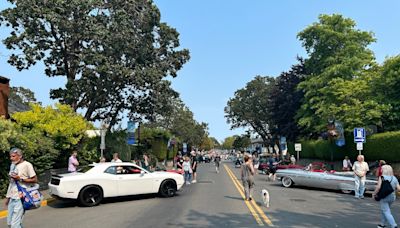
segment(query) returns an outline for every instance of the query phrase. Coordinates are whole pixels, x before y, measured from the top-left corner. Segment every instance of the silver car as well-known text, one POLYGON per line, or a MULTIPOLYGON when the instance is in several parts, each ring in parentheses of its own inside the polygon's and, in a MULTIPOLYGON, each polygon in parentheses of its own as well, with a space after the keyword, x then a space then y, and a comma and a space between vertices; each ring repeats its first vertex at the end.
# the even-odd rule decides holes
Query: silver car
MULTIPOLYGON (((288 188, 293 185, 304 186, 342 191, 344 193, 350 193, 355 190, 355 180, 353 172, 332 172, 327 171, 321 172, 311 171, 304 169, 280 169, 282 170, 277 170, 276 175, 279 181, 280 179, 283 186, 288 188)), ((377 181, 367 178, 365 185, 365 191, 374 191, 377 181)))

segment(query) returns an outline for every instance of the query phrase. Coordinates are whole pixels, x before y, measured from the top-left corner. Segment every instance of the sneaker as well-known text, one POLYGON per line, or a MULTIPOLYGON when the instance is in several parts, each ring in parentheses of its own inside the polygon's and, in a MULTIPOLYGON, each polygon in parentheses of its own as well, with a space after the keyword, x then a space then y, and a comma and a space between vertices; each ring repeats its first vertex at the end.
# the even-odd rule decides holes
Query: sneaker
POLYGON ((361 196, 358 198, 363 199, 364 199, 364 196, 361 196))
POLYGON ((383 228, 387 226, 383 225, 380 224, 376 227, 381 228, 383 228))
POLYGON ((194 180, 193 179, 192 183, 196 183, 198 181, 194 180))
POLYGON ((186 185, 190 185, 190 182, 187 182, 186 185))

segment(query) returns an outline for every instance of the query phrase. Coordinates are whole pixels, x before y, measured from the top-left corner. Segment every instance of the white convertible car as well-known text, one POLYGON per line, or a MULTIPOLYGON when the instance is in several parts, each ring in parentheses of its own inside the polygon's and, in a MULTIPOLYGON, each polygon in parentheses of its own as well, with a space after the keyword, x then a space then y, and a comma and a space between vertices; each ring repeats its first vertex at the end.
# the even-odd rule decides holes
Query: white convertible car
POLYGON ((82 169, 75 173, 62 174, 58 175, 53 175, 49 184, 49 188, 50 194, 62 199, 75 199, 85 206, 95 206, 99 204, 103 198, 131 195, 154 193, 158 193, 164 197, 171 197, 175 195, 176 191, 180 190, 184 184, 184 179, 182 175, 176 173, 166 172, 150 172, 132 163, 125 163, 102 163, 90 165, 82 169))

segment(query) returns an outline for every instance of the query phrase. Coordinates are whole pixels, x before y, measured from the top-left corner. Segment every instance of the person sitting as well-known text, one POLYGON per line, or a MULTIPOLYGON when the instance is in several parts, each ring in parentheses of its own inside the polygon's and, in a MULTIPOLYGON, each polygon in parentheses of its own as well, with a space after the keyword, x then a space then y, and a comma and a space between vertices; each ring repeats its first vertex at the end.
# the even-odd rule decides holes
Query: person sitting
POLYGON ((343 161, 343 166, 342 170, 345 171, 351 171, 352 167, 352 164, 348 156, 345 156, 344 160, 343 161))

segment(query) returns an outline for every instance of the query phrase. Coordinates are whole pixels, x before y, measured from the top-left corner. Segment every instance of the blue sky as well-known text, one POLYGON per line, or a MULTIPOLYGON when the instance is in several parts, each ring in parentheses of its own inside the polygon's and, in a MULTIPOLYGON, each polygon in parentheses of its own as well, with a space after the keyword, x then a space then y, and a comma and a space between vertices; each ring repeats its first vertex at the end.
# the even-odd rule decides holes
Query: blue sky
MULTIPOLYGON (((264 0, 241 1, 237 0, 194 0, 190 1, 178 0, 155 0, 156 5, 160 8, 163 21, 176 28, 180 34, 181 47, 190 49, 191 59, 178 73, 178 77, 173 80, 173 86, 180 94, 183 101, 194 113, 196 120, 209 123, 209 134, 221 140, 228 136, 242 133, 243 129, 231 130, 225 119, 223 110, 227 101, 234 93, 257 75, 277 76, 281 72, 289 69, 295 62, 296 55, 305 56, 305 52, 296 36, 298 32, 317 20, 319 14, 326 14, 339 13, 356 21, 357 27, 362 30, 373 31, 378 41, 369 47, 374 51, 377 59, 380 63, 388 56, 400 54, 400 15, 398 11, 400 7, 400 1, 379 1, 365 0, 361 1, 305 0, 280 1, 264 0)), ((55 101, 49 99, 49 92, 51 88, 61 87, 66 81, 62 78, 49 78, 44 75, 42 64, 38 64, 29 70, 20 72, 7 64, 7 57, 10 53, 1 43, 0 48, 0 75, 11 78, 11 85, 26 87, 34 91, 37 99, 45 104, 53 104, 55 101)), ((8 32, 3 26, 0 30, 0 39, 4 39, 8 32)), ((0 4, 0 9, 4 9, 7 5, 3 0, 0 4)))

